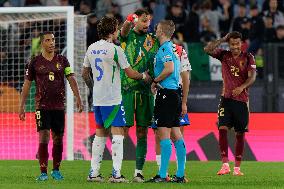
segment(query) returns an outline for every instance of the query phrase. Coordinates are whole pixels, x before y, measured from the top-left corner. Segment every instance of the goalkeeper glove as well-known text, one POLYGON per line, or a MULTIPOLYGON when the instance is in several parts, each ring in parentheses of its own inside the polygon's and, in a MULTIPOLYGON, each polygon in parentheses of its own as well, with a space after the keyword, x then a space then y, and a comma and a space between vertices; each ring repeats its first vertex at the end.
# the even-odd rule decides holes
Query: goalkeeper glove
POLYGON ((132 23, 134 23, 138 21, 138 16, 135 14, 129 14, 126 19, 128 21, 132 23))

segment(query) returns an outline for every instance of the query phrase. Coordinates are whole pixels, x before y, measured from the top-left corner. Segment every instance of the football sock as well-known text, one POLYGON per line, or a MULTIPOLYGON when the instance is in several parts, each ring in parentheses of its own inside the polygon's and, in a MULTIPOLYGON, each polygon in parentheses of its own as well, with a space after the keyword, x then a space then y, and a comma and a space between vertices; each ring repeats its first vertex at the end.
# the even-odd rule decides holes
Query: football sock
POLYGON ((240 133, 236 134, 235 152, 235 167, 240 167, 241 162, 243 155, 244 150, 244 146, 245 134, 244 133, 238 134, 240 133))
POLYGON ((184 175, 185 168, 186 154, 186 150, 184 142, 184 139, 180 139, 176 141, 175 140, 174 145, 176 150, 177 162, 178 166, 176 174, 177 177, 183 177, 184 175))
POLYGON ((92 154, 91 163, 91 167, 93 171, 93 175, 91 176, 95 177, 99 175, 100 168, 103 157, 103 153, 104 151, 107 138, 108 137, 103 137, 95 136, 95 137, 92 144, 92 154))
POLYGON ((223 129, 219 129, 219 146, 221 154, 222 161, 223 163, 227 163, 228 161, 228 143, 227 134, 227 130, 223 129))
POLYGON ((161 167, 159 173, 160 177, 162 178, 166 178, 167 174, 167 172, 169 164, 170 157, 172 152, 171 141, 170 139, 164 139, 160 141, 161 151, 161 167))
POLYGON ((41 173, 47 173, 48 159, 48 144, 44 143, 40 143, 39 146, 38 153, 39 157, 39 161, 41 173))
POLYGON ((143 138, 139 138, 137 139, 136 154, 136 169, 141 170, 142 170, 144 165, 147 151, 147 138, 145 137, 141 137, 143 138))
POLYGON ((55 144, 53 143, 52 155, 53 157, 53 170, 59 170, 60 165, 62 160, 63 144, 55 144))
POLYGON ((138 173, 142 175, 143 175, 143 174, 142 170, 135 169, 134 177, 137 176, 138 173))
POLYGON ((113 170, 112 175, 117 178, 121 176, 121 172, 120 174, 122 164, 123 156, 123 142, 124 136, 120 135, 113 135, 112 144, 112 154, 113 166, 113 170))
POLYGON ((156 155, 156 160, 158 168, 158 170, 160 170, 161 164, 161 155, 156 155))

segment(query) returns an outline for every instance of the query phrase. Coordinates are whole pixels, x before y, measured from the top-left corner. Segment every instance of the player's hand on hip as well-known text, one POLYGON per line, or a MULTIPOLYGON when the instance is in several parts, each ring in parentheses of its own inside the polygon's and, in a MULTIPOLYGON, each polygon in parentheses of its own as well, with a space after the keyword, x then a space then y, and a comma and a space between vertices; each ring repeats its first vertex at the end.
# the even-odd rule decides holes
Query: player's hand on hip
POLYGON ((233 96, 237 96, 241 94, 244 89, 242 87, 239 87, 235 88, 232 92, 233 96))
POLYGON ((80 98, 78 99, 76 99, 76 103, 78 110, 79 113, 81 113, 83 109, 82 102, 80 98))
POLYGON ((187 113, 187 104, 183 103, 182 104, 182 112, 181 113, 182 117, 186 115, 187 113))
POLYGON ((20 108, 19 113, 19 117, 21 121, 24 121, 25 119, 25 112, 24 108, 20 108))
POLYGON ((153 82, 151 85, 151 92, 155 95, 157 92, 157 88, 156 83, 153 82))
POLYGON ((137 15, 132 13, 133 14, 129 14, 126 19, 128 22, 135 23, 138 21, 138 16, 137 15))
POLYGON ((145 83, 151 83, 152 81, 152 79, 150 75, 149 76, 149 71, 147 71, 143 73, 145 76, 145 78, 143 79, 145 83))

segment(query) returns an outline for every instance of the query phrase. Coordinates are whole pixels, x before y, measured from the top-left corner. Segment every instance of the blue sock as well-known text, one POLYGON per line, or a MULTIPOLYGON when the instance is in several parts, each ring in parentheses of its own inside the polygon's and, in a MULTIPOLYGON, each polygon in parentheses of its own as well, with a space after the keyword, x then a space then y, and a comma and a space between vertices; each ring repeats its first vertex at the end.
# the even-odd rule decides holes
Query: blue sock
POLYGON ((171 140, 169 139, 164 139, 160 141, 161 153, 161 166, 159 172, 160 177, 162 178, 166 178, 167 170, 168 170, 169 162, 172 151, 171 140))
POLYGON ((183 137, 182 139, 180 139, 174 142, 174 145, 176 149, 177 160, 178 162, 178 167, 176 175, 178 177, 182 177, 184 176, 185 168, 186 154, 186 150, 185 145, 183 137))

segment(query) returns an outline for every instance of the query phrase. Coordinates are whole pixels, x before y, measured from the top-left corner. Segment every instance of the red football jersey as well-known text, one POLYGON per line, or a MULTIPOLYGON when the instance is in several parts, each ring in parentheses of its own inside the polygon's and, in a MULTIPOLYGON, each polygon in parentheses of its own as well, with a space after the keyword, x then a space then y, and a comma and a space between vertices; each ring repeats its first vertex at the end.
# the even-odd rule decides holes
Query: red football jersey
POLYGON ((249 94, 248 88, 244 89, 241 94, 237 96, 232 96, 232 91, 236 88, 242 85, 248 78, 248 72, 250 71, 254 71, 256 70, 256 66, 254 56, 250 53, 243 52, 236 58, 234 58, 231 52, 221 49, 216 49, 212 55, 211 53, 211 56, 221 61, 222 67, 223 89, 222 95, 226 98, 230 98, 235 100, 244 102, 248 102, 249 94))
POLYGON ((46 59, 41 55, 35 57, 26 65, 26 69, 25 78, 31 81, 35 79, 36 87, 36 93, 35 97, 36 103, 36 109, 53 110, 65 110, 64 102, 65 104, 65 84, 64 77, 68 75, 72 74, 70 70, 70 65, 66 57, 56 54, 52 60, 50 61, 46 59))

